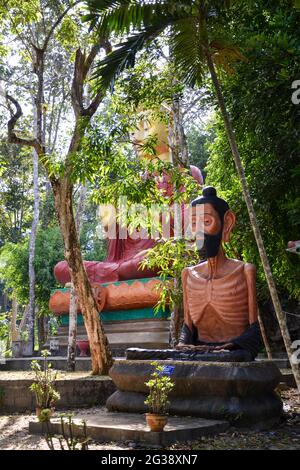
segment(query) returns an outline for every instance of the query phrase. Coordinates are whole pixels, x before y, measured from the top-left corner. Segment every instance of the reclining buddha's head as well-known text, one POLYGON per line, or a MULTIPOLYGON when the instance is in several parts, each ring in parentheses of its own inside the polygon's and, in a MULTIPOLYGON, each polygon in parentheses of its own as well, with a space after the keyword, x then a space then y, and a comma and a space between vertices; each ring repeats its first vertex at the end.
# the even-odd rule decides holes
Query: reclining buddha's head
POLYGON ((140 114, 141 118, 137 125, 136 129, 132 134, 132 138, 137 152, 140 158, 158 158, 165 162, 171 162, 171 154, 170 149, 168 143, 168 128, 166 123, 162 120, 158 118, 154 117, 150 111, 141 111, 140 114), (155 147, 156 155, 152 155, 145 150, 143 146, 151 136, 157 139, 157 144, 155 147))

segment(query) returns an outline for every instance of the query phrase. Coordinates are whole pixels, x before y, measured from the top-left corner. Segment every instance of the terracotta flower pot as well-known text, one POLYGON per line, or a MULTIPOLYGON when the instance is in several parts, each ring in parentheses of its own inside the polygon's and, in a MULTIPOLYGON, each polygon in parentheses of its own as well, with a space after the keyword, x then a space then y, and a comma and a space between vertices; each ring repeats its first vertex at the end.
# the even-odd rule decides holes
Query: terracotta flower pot
POLYGON ((146 420, 149 427, 152 432, 162 432, 167 423, 168 419, 167 415, 162 415, 150 413, 146 413, 146 420))
POLYGON ((79 346, 80 353, 80 357, 86 357, 88 356, 89 348, 89 342, 86 340, 78 340, 77 343, 78 348, 79 346))

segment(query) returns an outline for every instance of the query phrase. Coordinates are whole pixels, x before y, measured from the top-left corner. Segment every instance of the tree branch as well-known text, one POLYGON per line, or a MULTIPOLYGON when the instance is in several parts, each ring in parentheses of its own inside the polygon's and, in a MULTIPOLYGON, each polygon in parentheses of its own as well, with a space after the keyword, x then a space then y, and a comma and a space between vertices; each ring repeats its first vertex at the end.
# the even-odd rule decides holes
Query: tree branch
POLYGON ((47 161, 43 158, 45 155, 45 149, 37 139, 27 139, 18 137, 16 134, 15 126, 17 122, 22 115, 23 114, 21 106, 18 101, 7 93, 5 94, 7 101, 12 103, 15 107, 17 111, 13 112, 10 106, 11 117, 7 124, 8 134, 8 142, 10 143, 34 148, 42 164, 45 168, 48 174, 49 179, 53 184, 56 180, 56 177, 52 175, 52 171, 47 161))
POLYGON ((73 83, 72 84, 72 92, 71 90, 73 108, 77 119, 84 116, 92 117, 99 105, 106 92, 102 91, 98 92, 94 99, 87 108, 84 108, 84 96, 83 98, 84 83, 90 70, 94 60, 101 48, 104 48, 107 55, 112 49, 111 43, 106 39, 102 39, 98 44, 93 46, 87 57, 80 49, 77 50, 75 63, 73 83))
POLYGON ((57 27, 61 22, 69 11, 81 2, 83 0, 78 0, 64 10, 64 12, 60 15, 52 26, 45 39, 42 49, 46 51, 47 47, 52 35, 57 27))
POLYGON ((11 143, 32 147, 36 150, 39 155, 43 153, 42 147, 36 139, 29 139, 21 138, 16 135, 15 126, 17 122, 22 115, 23 114, 22 109, 18 101, 7 93, 6 94, 6 99, 14 105, 16 109, 15 114, 10 107, 11 117, 7 124, 8 134, 8 141, 11 143))

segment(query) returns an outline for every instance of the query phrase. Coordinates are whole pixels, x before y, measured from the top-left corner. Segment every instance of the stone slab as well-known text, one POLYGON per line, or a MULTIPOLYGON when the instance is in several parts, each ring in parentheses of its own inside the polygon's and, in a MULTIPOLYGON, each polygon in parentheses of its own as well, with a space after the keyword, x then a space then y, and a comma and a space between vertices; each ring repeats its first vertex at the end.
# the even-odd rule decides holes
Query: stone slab
MULTIPOLYGON (((78 437, 84 436, 82 420, 86 421, 87 429, 87 435, 94 440, 102 442, 116 442, 133 441, 141 445, 162 447, 170 445, 176 442, 184 442, 198 439, 204 436, 217 434, 224 431, 229 427, 229 423, 225 421, 210 420, 199 418, 175 417, 169 417, 168 423, 163 432, 151 432, 146 423, 145 415, 141 414, 121 413, 112 413, 104 411, 95 416, 81 414, 78 418, 74 418, 73 434, 78 437)), ((32 434, 42 434, 46 432, 46 424, 35 421, 29 422, 29 432, 32 434)), ((50 430, 53 434, 61 434, 61 424, 60 419, 51 419, 50 430)))

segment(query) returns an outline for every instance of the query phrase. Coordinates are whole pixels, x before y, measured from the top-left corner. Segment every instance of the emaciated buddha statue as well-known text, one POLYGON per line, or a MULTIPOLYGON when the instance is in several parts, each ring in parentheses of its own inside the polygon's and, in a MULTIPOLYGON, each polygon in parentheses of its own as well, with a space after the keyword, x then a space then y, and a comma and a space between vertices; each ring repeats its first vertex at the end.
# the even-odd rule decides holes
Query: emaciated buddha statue
POLYGON ((184 323, 176 350, 127 350, 127 359, 149 359, 153 358, 166 359, 250 361, 255 358, 261 346, 261 339, 258 321, 258 313, 256 297, 256 270, 254 265, 234 259, 227 258, 221 242, 229 242, 231 233, 236 221, 235 215, 230 209, 226 201, 218 197, 215 188, 206 186, 203 190, 203 195, 191 202, 192 232, 196 234, 196 240, 198 248, 204 248, 207 260, 195 266, 186 268, 182 271, 182 278, 184 305, 184 323))
POLYGON ((228 351, 241 350, 245 351, 245 356, 254 359, 259 350, 261 344, 256 296, 256 270, 255 265, 226 257, 223 249, 222 242, 229 242, 231 233, 236 221, 235 215, 230 209, 226 201, 218 197, 215 188, 206 186, 203 190, 203 195, 192 202, 192 229, 195 230, 196 225, 200 226, 200 232, 196 234, 198 245, 203 241, 207 260, 195 266, 186 268, 182 271, 182 278, 184 298, 184 324, 177 349, 185 349, 211 351, 228 351), (197 215, 197 208, 203 204, 203 208, 197 215))

